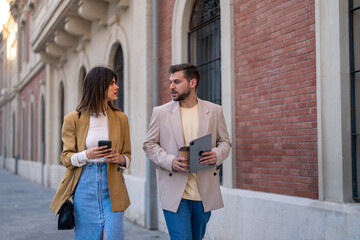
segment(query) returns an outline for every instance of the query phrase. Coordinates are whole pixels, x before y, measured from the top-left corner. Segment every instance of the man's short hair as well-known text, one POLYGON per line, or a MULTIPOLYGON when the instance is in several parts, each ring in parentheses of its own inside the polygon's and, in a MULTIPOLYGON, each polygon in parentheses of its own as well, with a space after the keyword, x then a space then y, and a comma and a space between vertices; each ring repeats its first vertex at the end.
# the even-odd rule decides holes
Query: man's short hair
POLYGON ((168 70, 169 73, 172 74, 179 71, 183 71, 184 75, 185 78, 189 81, 194 78, 197 79, 197 83, 196 88, 198 87, 200 80, 200 76, 198 68, 195 65, 187 63, 183 63, 181 64, 171 65, 168 70))

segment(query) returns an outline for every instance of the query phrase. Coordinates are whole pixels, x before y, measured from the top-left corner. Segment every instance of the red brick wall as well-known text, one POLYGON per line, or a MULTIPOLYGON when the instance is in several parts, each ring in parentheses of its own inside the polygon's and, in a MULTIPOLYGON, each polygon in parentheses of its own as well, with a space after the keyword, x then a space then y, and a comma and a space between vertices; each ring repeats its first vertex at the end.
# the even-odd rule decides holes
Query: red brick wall
POLYGON ((316 88, 315 29, 314 0, 265 0, 261 1, 245 0, 234 0, 236 95, 236 149, 236 157, 237 169, 236 179, 238 188, 285 194, 313 198, 318 198, 317 143, 316 88))
POLYGON ((171 33, 172 21, 174 5, 175 1, 173 0, 159 0, 158 3, 159 8, 158 11, 158 39, 159 43, 158 52, 158 66, 159 96, 159 100, 158 98, 159 105, 163 104, 171 100, 169 86, 169 75, 167 70, 171 64, 172 55, 171 52, 172 51, 171 46, 171 33))
MULTIPOLYGON (((315 23, 314 0, 234 0, 235 67, 236 137, 236 168, 237 188, 312 198, 318 198, 317 143, 315 43, 315 23)), ((159 0, 159 105, 170 100, 167 69, 171 62, 171 29, 174 0, 159 0)))
POLYGON ((33 107, 34 111, 34 148, 35 146, 34 153, 35 159, 30 160, 36 161, 40 161, 40 154, 38 153, 39 141, 40 138, 39 133, 39 120, 40 122, 39 116, 40 96, 41 98, 40 91, 40 82, 41 80, 45 81, 46 75, 46 71, 44 67, 37 75, 33 77, 33 79, 29 82, 27 86, 22 89, 20 93, 20 97, 25 103, 25 116, 23 116, 22 105, 22 101, 20 101, 18 112, 19 123, 18 127, 19 131, 18 138, 19 140, 17 144, 18 148, 17 148, 20 153, 22 143, 19 141, 23 141, 25 144, 25 159, 29 160, 30 156, 29 155, 29 148, 28 150, 29 144, 30 125, 31 95, 31 91, 34 97, 33 107), (21 139, 22 123, 24 117, 25 119, 25 133, 24 135, 25 139, 21 139))

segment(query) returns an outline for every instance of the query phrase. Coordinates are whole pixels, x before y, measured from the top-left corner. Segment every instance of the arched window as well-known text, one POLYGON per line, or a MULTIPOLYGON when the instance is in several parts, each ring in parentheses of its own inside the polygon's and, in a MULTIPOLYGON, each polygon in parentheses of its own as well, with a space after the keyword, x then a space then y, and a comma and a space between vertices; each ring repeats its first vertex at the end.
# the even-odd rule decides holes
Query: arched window
POLYGON ((16 156, 16 125, 15 112, 13 112, 12 117, 12 127, 13 125, 12 132, 12 157, 15 158, 16 156))
POLYGON ((24 159, 25 159, 26 147, 25 143, 27 142, 25 142, 26 136, 26 121, 25 108, 23 108, 22 113, 22 133, 21 133, 22 135, 21 140, 22 138, 21 145, 22 146, 21 153, 21 158, 24 159))
POLYGON ((118 91, 118 99, 115 103, 115 106, 123 111, 124 107, 124 67, 123 52, 120 44, 119 44, 116 51, 114 59, 114 70, 117 74, 118 75, 118 79, 117 84, 119 88, 118 91))
POLYGON ((30 124, 29 128, 30 132, 30 141, 29 139, 30 145, 30 160, 33 161, 35 160, 35 132, 34 115, 34 110, 33 103, 31 103, 30 112, 30 124))
POLYGON ((45 148, 46 150, 45 141, 45 131, 46 127, 45 114, 45 103, 44 96, 42 96, 41 99, 41 110, 40 127, 41 128, 40 135, 40 159, 41 163, 45 164, 45 148))
POLYGON ((202 99, 221 105, 221 67, 220 22, 220 0, 199 0, 195 2, 191 17, 190 25, 189 27, 190 31, 188 36, 189 42, 189 62, 198 66, 200 73, 200 83, 197 90, 197 95, 202 99))
MULTIPOLYGON (((198 67, 200 74, 200 82, 197 89, 197 94, 199 98, 221 105, 221 63, 220 18, 220 0, 199 0, 195 2, 191 17, 189 29, 190 29, 188 37, 189 43, 189 61, 198 67)), ((223 170, 221 164, 220 169, 220 182, 222 185, 223 179, 223 170)))
POLYGON ((78 101, 82 100, 81 99, 82 94, 82 90, 84 82, 85 77, 86 75, 86 71, 85 67, 81 67, 79 76, 78 93, 78 101))
MULTIPOLYGON (((61 153, 63 145, 62 147, 62 145, 61 134, 63 122, 64 121, 65 111, 64 93, 64 87, 62 81, 60 84, 60 90, 59 94, 60 98, 59 100, 60 104, 60 113, 59 117, 60 117, 59 121, 60 125, 59 130, 59 156, 61 153)), ((60 163, 60 160, 59 161, 60 163)))

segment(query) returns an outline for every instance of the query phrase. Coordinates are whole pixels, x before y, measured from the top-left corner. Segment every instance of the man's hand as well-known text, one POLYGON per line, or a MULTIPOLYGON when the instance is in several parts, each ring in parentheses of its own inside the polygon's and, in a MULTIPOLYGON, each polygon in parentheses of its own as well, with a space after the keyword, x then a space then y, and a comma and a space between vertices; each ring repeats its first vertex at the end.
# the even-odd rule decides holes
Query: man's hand
POLYGON ((172 167, 173 171, 175 171, 188 172, 189 170, 189 163, 188 159, 181 157, 175 157, 172 162, 172 167))
POLYGON ((213 151, 202 152, 202 157, 200 159, 200 164, 203 165, 215 165, 217 161, 217 157, 215 152, 213 151))

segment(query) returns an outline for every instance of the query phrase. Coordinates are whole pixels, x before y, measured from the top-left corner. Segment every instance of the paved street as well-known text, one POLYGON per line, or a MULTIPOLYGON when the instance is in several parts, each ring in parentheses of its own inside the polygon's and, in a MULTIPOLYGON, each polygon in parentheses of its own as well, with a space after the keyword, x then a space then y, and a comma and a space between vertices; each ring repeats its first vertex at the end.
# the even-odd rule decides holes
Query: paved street
MULTIPOLYGON (((57 231, 57 219, 49 207, 55 192, 53 189, 42 187, 41 185, 34 183, 27 179, 18 176, 1 168, 0 169, 0 240, 55 240, 74 239, 74 235, 73 230, 57 231)), ((141 240, 150 239, 169 240, 168 235, 159 231, 153 231, 143 228, 126 220, 124 221, 125 229, 125 239, 130 240, 141 240)))

